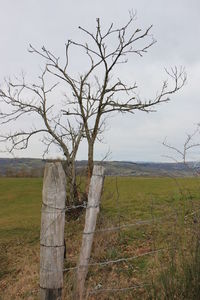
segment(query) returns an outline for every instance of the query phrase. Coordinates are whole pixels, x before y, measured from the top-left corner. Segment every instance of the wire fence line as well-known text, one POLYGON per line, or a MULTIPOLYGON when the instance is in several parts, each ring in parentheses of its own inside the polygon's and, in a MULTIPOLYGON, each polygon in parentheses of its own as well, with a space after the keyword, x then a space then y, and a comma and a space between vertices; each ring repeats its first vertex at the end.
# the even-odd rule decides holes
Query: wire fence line
MULTIPOLYGON (((120 225, 121 226, 110 227, 99 229, 97 229, 93 231, 87 232, 83 232, 83 234, 87 235, 95 233, 102 233, 106 232, 117 231, 123 229, 129 228, 137 226, 151 225, 153 223, 159 223, 167 219, 167 220, 174 217, 175 218, 176 217, 177 219, 177 214, 172 213, 172 214, 166 216, 155 218, 148 219, 144 220, 137 220, 133 223, 129 223, 120 225)), ((42 202, 42 204, 50 208, 57 209, 61 212, 73 210, 79 208, 89 209, 92 208, 96 208, 99 206, 97 205, 89 206, 88 207, 86 202, 80 205, 76 205, 66 206, 64 209, 56 208, 46 204, 47 203, 42 202)), ((199 211, 200 213, 200 209, 199 209, 185 215, 184 218, 185 219, 198 213, 199 211)), ((50 227, 55 221, 55 220, 49 225, 50 227)), ((59 213, 57 217, 58 219, 59 217, 59 213)), ((48 230, 48 229, 49 228, 45 229, 48 230)))
MULTIPOLYGON (((121 229, 135 226, 146 225, 150 224, 156 221, 162 220, 162 218, 153 218, 155 219, 143 220, 138 220, 134 223, 123 224, 119 226, 113 227, 108 228, 98 229, 94 231, 88 232, 83 232, 83 234, 92 234, 97 232, 116 231, 121 229)), ((64 212, 74 210, 80 208, 87 209, 85 210, 92 208, 97 208, 100 206, 96 205, 91 205, 89 206, 88 207, 86 202, 80 205, 75 205, 67 206, 64 208, 60 208, 49 205, 43 202, 41 204, 51 209, 55 209, 59 211, 59 213, 57 216, 58 219, 61 213, 62 214, 64 212)), ((53 225, 56 220, 53 220, 44 233, 44 235, 51 225, 53 225)), ((49 213, 53 212, 51 210, 49 211, 45 210, 45 213, 49 213)), ((43 210, 44 209, 40 210, 43 211, 43 210)))
POLYGON ((43 201, 42 204, 43 205, 49 208, 62 211, 68 211, 79 208, 86 208, 84 209, 88 208, 87 205, 87 203, 86 202, 82 204, 78 205, 74 205, 63 207, 65 208, 60 208, 52 206, 47 204, 43 201))
MULTIPOLYGON (((107 266, 107 265, 119 263, 133 260, 139 258, 149 255, 153 255, 160 252, 172 250, 172 248, 163 248, 155 250, 154 250, 143 253, 142 254, 136 255, 129 257, 125 258, 125 257, 114 260, 108 260, 101 262, 88 263, 87 265, 80 265, 75 267, 71 267, 63 269, 64 273, 66 271, 75 270, 83 267, 90 266, 107 266)), ((175 249, 174 247, 173 249, 175 249)))
MULTIPOLYGON (((63 212, 75 210, 79 208, 82 208, 87 210, 88 209, 93 208, 97 208, 100 206, 96 205, 93 205, 87 206, 87 202, 83 202, 85 203, 79 205, 75 205, 67 206, 63 208, 55 207, 47 204, 43 202, 42 201, 42 205, 46 207, 55 210, 53 209, 60 211, 61 213, 63 212)), ((45 212, 48 212, 48 211, 45 210, 45 212)), ((49 211, 50 214, 52 212, 50 211, 49 211)))
MULTIPOLYGON (((113 260, 109 260, 98 262, 90 262, 86 265, 78 265, 74 267, 63 268, 63 272, 81 270, 81 268, 94 266, 101 267, 105 267, 109 265, 127 262, 147 256, 152 255, 166 251, 175 250, 177 249, 175 247, 171 248, 163 248, 157 249, 140 254, 128 257, 123 257, 113 260)), ((119 231, 122 229, 130 228, 136 226, 140 226, 163 223, 165 220, 169 220, 173 218, 177 220, 179 214, 176 212, 166 216, 144 220, 138 220, 133 223, 121 224, 117 226, 110 227, 97 229, 93 231, 89 232, 83 232, 83 235, 87 235, 97 233, 102 233, 115 231, 119 231)), ((152 286, 152 283, 143 283, 135 285, 127 286, 120 286, 120 280, 119 282, 119 287, 112 287, 102 288, 102 284, 98 284, 94 289, 90 289, 87 291, 87 295, 95 296, 101 293, 122 293, 128 291, 139 289, 144 289, 149 286, 152 286)), ((186 214, 182 216, 184 220, 198 213, 200 209, 198 209, 186 214)), ((77 263, 73 262, 67 261, 70 263, 77 263)))
POLYGON ((143 283, 145 284, 135 285, 131 286, 122 288, 102 288, 98 286, 97 287, 93 289, 88 291, 88 295, 89 295, 105 292, 123 292, 131 290, 143 288, 149 286, 151 286, 151 283, 143 283))
POLYGON ((158 223, 164 220, 168 219, 172 217, 177 217, 177 215, 173 214, 163 217, 155 218, 144 220, 138 220, 133 223, 121 224, 123 225, 112 227, 105 228, 94 230, 96 231, 87 232, 83 232, 83 234, 90 234, 103 232, 110 231, 116 231, 127 228, 138 226, 149 225, 153 223, 158 223))
MULTIPOLYGON (((144 220, 137 220, 133 223, 129 223, 120 225, 118 226, 110 227, 99 229, 97 229, 93 231, 87 232, 83 232, 83 235, 87 235, 97 233, 102 233, 107 232, 118 231, 124 229, 133 227, 149 225, 161 222, 165 220, 167 220, 174 217, 175 218, 177 218, 177 214, 172 213, 172 214, 166 216, 155 218, 148 219, 144 220)), ((51 209, 55 209, 59 210, 60 214, 58 214, 57 218, 64 212, 74 210, 79 208, 88 209, 92 208, 96 208, 99 206, 95 205, 91 206, 87 206, 87 204, 86 202, 82 204, 78 205, 75 205, 67 206, 63 209, 51 206, 43 202, 41 203, 45 206, 46 206, 51 209)), ((185 215, 184 218, 185 220, 189 217, 194 215, 200 212, 200 209, 199 209, 185 215)), ((46 228, 46 231, 45 230, 44 235, 48 230, 50 228, 46 228)), ((50 227, 55 221, 55 220, 48 226, 50 227)))

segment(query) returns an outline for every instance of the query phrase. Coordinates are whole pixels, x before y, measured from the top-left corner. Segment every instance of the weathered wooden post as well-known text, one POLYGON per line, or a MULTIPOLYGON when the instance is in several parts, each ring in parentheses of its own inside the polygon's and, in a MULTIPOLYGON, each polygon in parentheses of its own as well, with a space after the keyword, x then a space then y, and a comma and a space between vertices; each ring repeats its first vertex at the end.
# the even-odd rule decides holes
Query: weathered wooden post
POLYGON ((66 187, 66 177, 60 161, 55 163, 47 163, 45 168, 43 184, 43 197, 41 221, 40 248, 40 300, 60 300, 61 298, 63 283, 63 274, 64 252, 64 237, 65 215, 66 187))
POLYGON ((83 234, 81 250, 80 251, 79 262, 77 268, 76 284, 74 296, 75 299, 79 299, 81 300, 85 298, 85 282, 88 271, 88 265, 91 253, 92 246, 94 234, 96 226, 97 216, 99 211, 99 207, 102 190, 104 179, 104 168, 100 166, 94 166, 93 173, 90 184, 89 188, 88 201, 86 210, 85 225, 83 234))

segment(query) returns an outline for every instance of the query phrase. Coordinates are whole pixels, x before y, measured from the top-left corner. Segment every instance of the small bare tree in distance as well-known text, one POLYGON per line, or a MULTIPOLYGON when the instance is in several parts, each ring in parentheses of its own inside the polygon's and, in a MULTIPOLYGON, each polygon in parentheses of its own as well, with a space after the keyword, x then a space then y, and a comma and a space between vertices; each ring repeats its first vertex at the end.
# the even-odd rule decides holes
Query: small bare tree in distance
POLYGON ((11 110, 8 114, 2 112, 0 116, 3 122, 12 122, 17 119, 21 118, 25 114, 35 112, 41 116, 44 122, 44 128, 32 129, 28 132, 23 131, 5 135, 4 134, 3 141, 11 141, 12 146, 11 150, 15 149, 26 148, 31 137, 35 134, 40 132, 48 134, 48 144, 55 143, 61 148, 69 164, 75 161, 77 151, 82 138, 86 138, 88 145, 88 184, 91 178, 94 162, 94 147, 96 140, 101 138, 104 128, 106 117, 113 113, 129 113, 134 114, 136 110, 147 112, 155 111, 155 106, 161 103, 169 101, 169 96, 182 88, 186 81, 186 75, 183 68, 172 68, 170 72, 166 70, 169 78, 173 80, 170 88, 168 81, 164 81, 159 91, 154 98, 146 100, 141 99, 137 93, 137 86, 135 82, 131 85, 121 79, 117 74, 118 71, 117 66, 128 62, 128 58, 132 55, 137 55, 141 57, 145 54, 152 45, 156 42, 150 33, 153 26, 149 26, 145 31, 134 27, 135 14, 131 12, 128 21, 123 27, 115 28, 113 22, 107 29, 103 29, 99 18, 95 21, 97 25, 94 33, 82 27, 79 27, 82 33, 86 35, 86 41, 85 43, 68 40, 65 46, 65 60, 64 64, 60 62, 60 59, 44 47, 40 50, 38 50, 30 44, 30 52, 38 55, 45 59, 45 71, 41 78, 42 82, 42 86, 28 86, 24 81, 19 85, 15 85, 9 81, 7 84, 7 90, 0 89, 2 102, 3 100, 11 110), (54 77, 53 78, 64 82, 68 91, 72 93, 65 98, 65 104, 59 111, 58 115, 50 116, 55 107, 47 105, 47 94, 51 92, 56 85, 45 90, 44 83, 44 79, 46 72, 54 77), (78 48, 81 55, 83 51, 86 55, 88 67, 86 71, 74 77, 70 71, 69 65, 73 63, 70 57, 70 50, 73 46, 78 48), (21 95, 26 89, 36 94, 38 103, 32 100, 22 100, 21 95), (70 153, 67 141, 72 143, 72 150, 70 153), (74 118, 75 122, 71 122, 71 118, 74 118), (60 122, 64 119, 64 124, 60 122))
POLYGON ((193 175, 198 175, 198 177, 200 173, 199 160, 199 154, 200 144, 199 140, 200 132, 200 126, 198 123, 195 129, 192 133, 188 133, 186 134, 186 138, 181 148, 175 146, 168 143, 167 139, 163 140, 163 145, 169 150, 171 150, 173 155, 165 155, 165 157, 175 162, 176 163, 184 163, 188 170, 193 171, 193 175))

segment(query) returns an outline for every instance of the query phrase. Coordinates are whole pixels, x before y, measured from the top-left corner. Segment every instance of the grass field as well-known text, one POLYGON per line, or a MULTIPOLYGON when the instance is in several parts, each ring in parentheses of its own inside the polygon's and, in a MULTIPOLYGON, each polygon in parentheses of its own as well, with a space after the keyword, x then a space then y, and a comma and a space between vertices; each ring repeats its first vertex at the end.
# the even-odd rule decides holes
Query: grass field
MULTIPOLYGON (((200 208, 199 195, 200 183, 198 178, 182 178, 176 179, 168 178, 144 178, 124 177, 118 178, 108 177, 105 181, 100 214, 98 221, 98 228, 105 228, 118 225, 132 223, 138 220, 155 220, 151 225, 138 226, 127 228, 118 232, 108 232, 96 234, 93 248, 92 261, 101 261, 123 257, 128 257, 161 248, 166 248, 180 241, 187 243, 192 231, 193 220, 190 216, 196 210, 200 208), (157 218, 161 218, 162 222, 157 222, 157 218)), ((38 299, 39 281, 39 240, 42 179, 38 178, 0 178, 0 299, 38 299)), ((155 257, 144 257, 137 260, 101 268, 94 267, 89 270, 88 279, 88 289, 93 289, 100 284, 103 288, 116 287, 124 287, 147 282, 156 271, 158 262, 162 254, 155 257)), ((67 259, 64 267, 74 266, 78 256, 84 222, 84 214, 77 220, 66 222, 67 259)), ((147 293, 141 289, 137 291, 129 291, 125 293, 92 295, 88 299, 147 299, 147 293)), ((65 299, 70 299, 69 295, 72 288, 73 276, 72 272, 67 272, 65 279, 65 299)), ((163 257, 166 259, 168 254, 163 257)))

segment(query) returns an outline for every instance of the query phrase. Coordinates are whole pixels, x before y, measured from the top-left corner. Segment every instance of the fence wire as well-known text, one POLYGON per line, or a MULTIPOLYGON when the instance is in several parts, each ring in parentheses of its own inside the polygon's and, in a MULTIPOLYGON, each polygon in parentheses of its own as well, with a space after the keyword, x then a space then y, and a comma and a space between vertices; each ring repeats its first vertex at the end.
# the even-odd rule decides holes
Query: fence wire
POLYGON ((122 288, 101 288, 97 286, 96 288, 88 291, 88 295, 91 295, 104 292, 123 292, 131 290, 143 288, 148 286, 152 286, 151 285, 150 283, 143 283, 145 284, 135 285, 131 286, 122 288))
POLYGON ((79 265, 75 267, 71 267, 63 269, 63 271, 64 271, 74 270, 82 268, 89 266, 107 266, 107 265, 119 263, 124 262, 130 261, 136 259, 149 255, 153 255, 159 252, 172 250, 171 249, 165 248, 162 249, 159 249, 147 252, 137 255, 136 255, 129 257, 125 258, 121 258, 114 260, 108 260, 101 262, 88 263, 87 265, 79 265))

